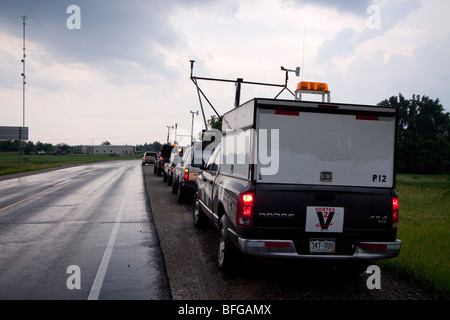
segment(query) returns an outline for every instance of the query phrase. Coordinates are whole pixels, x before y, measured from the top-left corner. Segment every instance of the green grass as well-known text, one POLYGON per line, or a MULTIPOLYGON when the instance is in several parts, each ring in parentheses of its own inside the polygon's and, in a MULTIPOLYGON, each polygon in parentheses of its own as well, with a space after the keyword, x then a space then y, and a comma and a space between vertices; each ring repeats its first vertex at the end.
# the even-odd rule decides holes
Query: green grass
POLYGON ((66 164, 78 164, 105 161, 135 159, 140 159, 143 155, 131 155, 116 157, 106 155, 38 155, 34 154, 21 157, 20 164, 20 169, 18 165, 18 157, 17 153, 11 152, 0 152, 0 176, 10 174, 23 172, 36 171, 51 168, 60 167, 66 164))
POLYGON ((450 295, 450 246, 450 175, 397 175, 397 191, 400 201, 400 221, 398 233, 398 238, 402 240, 402 248, 399 256, 393 259, 382 261, 381 264, 411 278, 425 286, 436 289, 444 299, 448 299, 450 295))

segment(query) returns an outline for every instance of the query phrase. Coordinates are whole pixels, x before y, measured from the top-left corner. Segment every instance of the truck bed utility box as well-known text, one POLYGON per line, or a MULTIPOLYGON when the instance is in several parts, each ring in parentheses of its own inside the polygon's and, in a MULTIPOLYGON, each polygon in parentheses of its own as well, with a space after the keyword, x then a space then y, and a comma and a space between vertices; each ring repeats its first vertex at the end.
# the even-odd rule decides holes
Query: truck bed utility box
MULTIPOLYGON (((245 141, 244 137, 250 137, 249 129, 253 130, 251 140, 253 150, 247 146, 245 159, 255 164, 255 175, 250 178, 260 183, 270 183, 339 186, 380 187, 394 188, 394 164, 396 136, 396 109, 390 108, 335 104, 331 104, 265 99, 253 99, 240 107, 225 114, 223 118, 223 131, 226 142, 236 147, 236 151, 243 146, 237 145, 245 141), (271 161, 268 163, 262 163, 266 159, 271 161)), ((237 153, 230 148, 225 148, 229 159, 237 153)))

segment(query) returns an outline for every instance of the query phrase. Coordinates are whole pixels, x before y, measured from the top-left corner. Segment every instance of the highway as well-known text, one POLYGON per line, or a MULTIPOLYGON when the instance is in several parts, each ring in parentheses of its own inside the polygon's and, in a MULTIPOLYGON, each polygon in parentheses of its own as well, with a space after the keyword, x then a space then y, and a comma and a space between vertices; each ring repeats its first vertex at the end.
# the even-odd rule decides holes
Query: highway
POLYGON ((134 161, 127 160, 89 164, 0 181, 0 300, 70 299, 83 300, 172 299, 157 234, 152 218, 144 183, 140 160, 134 161))

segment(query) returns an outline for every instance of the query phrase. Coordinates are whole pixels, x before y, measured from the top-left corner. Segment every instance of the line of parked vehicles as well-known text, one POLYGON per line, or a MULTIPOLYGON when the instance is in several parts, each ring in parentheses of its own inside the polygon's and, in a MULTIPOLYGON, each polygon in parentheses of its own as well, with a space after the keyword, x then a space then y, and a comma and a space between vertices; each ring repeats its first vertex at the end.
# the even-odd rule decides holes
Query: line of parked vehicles
POLYGON ((190 146, 180 146, 168 143, 161 146, 160 153, 152 152, 145 152, 142 161, 142 165, 150 164, 154 164, 154 174, 163 177, 163 181, 167 183, 171 188, 172 193, 176 195, 176 199, 180 202, 192 200, 195 194, 197 177, 201 172, 211 153, 204 149, 204 145, 200 142, 194 143, 190 146))
POLYGON ((399 218, 399 200, 395 188, 395 139, 398 120, 396 109, 376 106, 255 98, 224 114, 220 139, 206 148, 200 143, 185 147, 165 144, 155 162, 154 172, 170 185, 178 201, 191 200, 194 225, 199 228, 212 224, 217 228, 217 265, 224 273, 239 271, 245 261, 242 256, 323 261, 335 264, 347 272, 363 273, 371 260, 395 258, 399 253, 402 243, 397 237, 399 218), (204 151, 211 150, 212 155, 204 151))

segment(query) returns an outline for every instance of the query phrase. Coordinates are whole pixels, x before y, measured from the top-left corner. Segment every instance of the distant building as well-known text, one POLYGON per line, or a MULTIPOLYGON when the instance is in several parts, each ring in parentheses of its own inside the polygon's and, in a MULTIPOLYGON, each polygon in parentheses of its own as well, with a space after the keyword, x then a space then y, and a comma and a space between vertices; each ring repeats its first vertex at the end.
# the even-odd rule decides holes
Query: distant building
POLYGON ((123 145, 95 145, 91 146, 86 145, 82 146, 82 153, 86 154, 101 155, 99 154, 106 155, 114 155, 118 154, 123 155, 135 154, 136 150, 135 146, 123 145))

